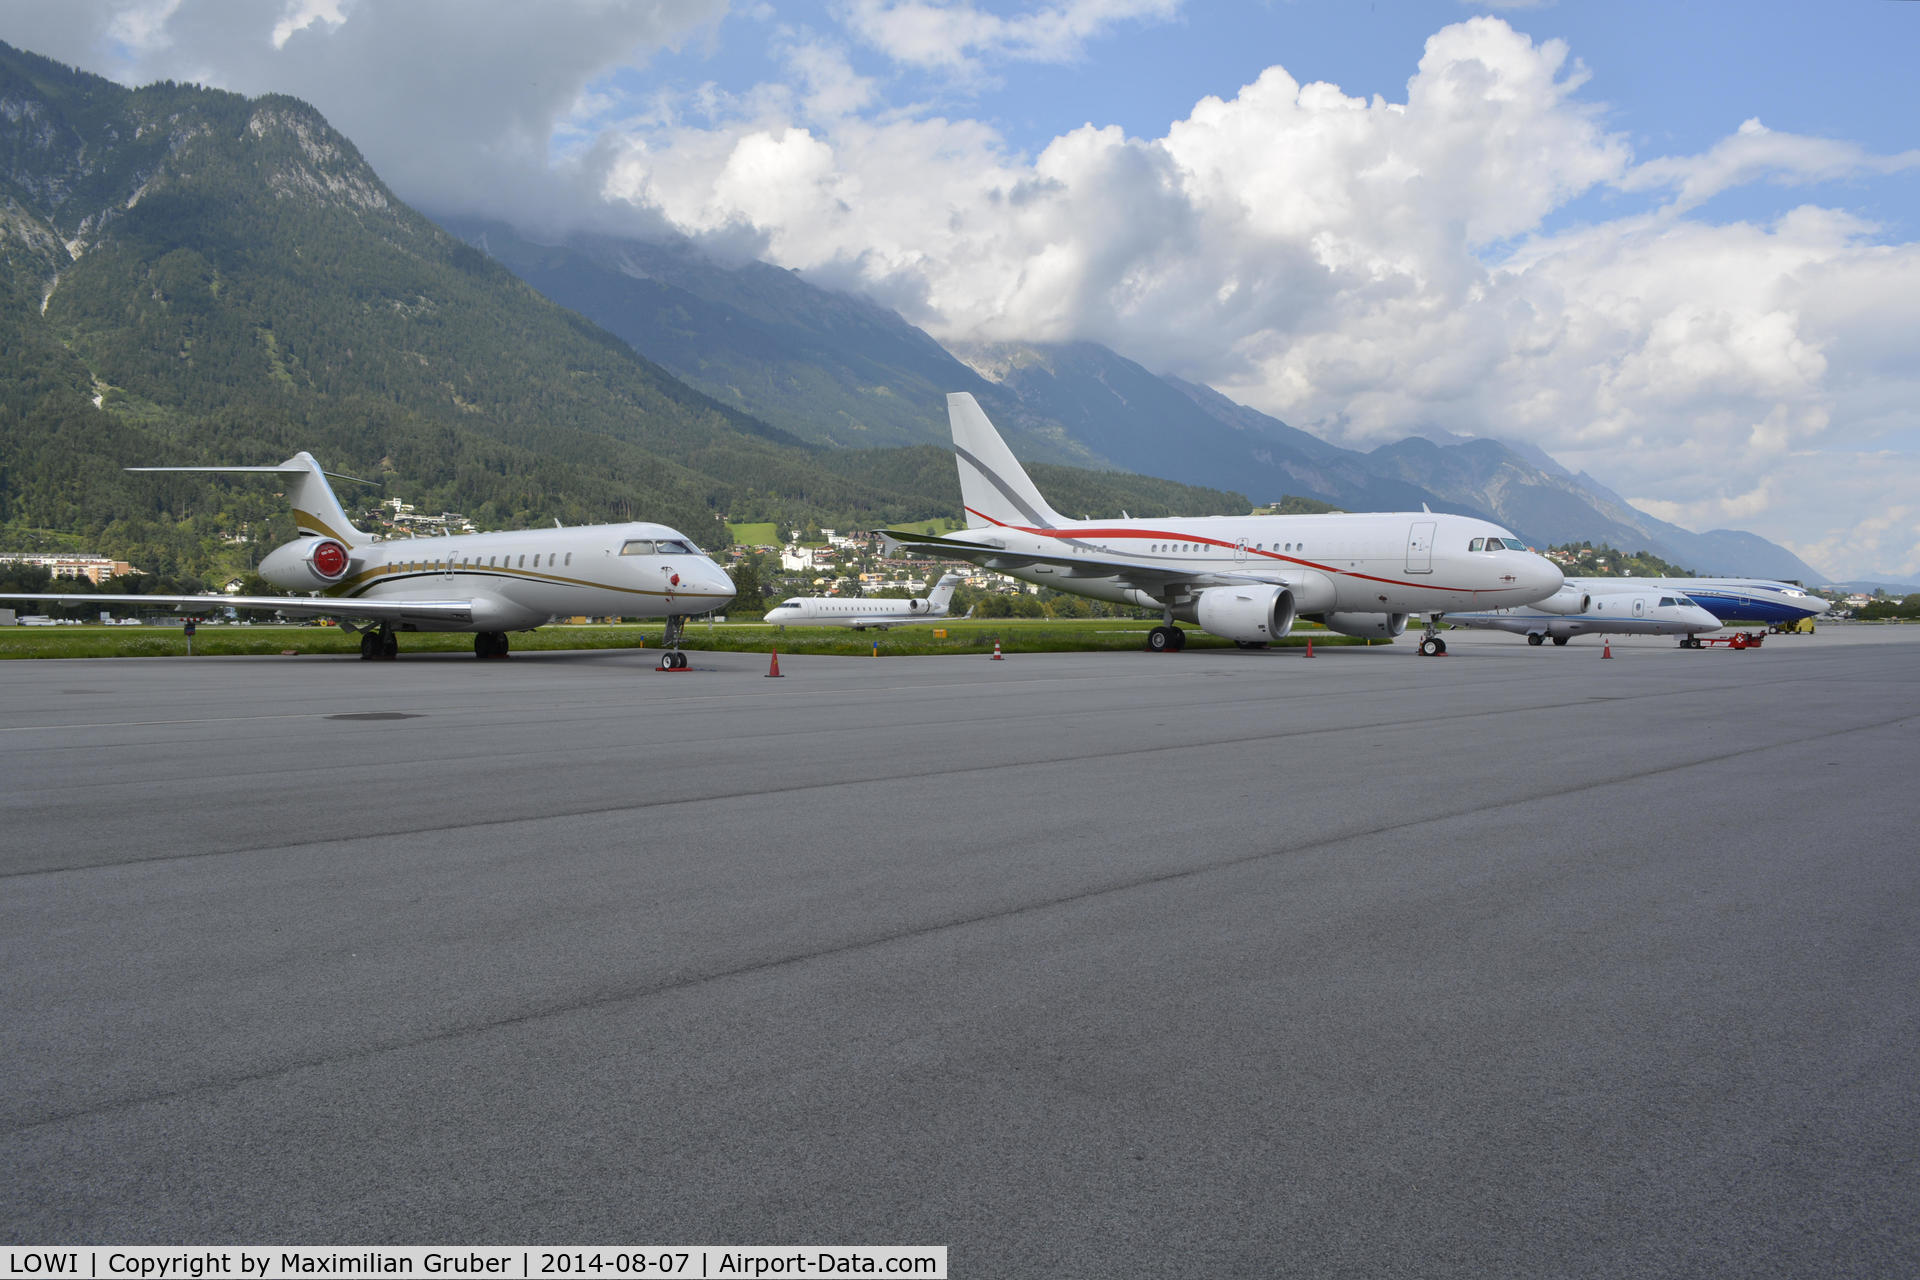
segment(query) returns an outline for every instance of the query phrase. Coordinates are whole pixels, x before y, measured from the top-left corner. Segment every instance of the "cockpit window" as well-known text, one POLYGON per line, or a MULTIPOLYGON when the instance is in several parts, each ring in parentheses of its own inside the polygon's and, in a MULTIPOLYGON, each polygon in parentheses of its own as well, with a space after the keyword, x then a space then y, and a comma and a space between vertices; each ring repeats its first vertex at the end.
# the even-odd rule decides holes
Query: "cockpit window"
POLYGON ((1487 540, 1483 538, 1473 538, 1470 543, 1469 550, 1473 552, 1477 552, 1486 549, 1487 540))
POLYGON ((1660 597, 1658 601, 1658 607, 1676 607, 1680 602, 1673 597, 1660 597))
POLYGON ((689 543, 683 540, 675 539, 664 539, 657 542, 658 551, 662 554, 680 554, 687 555, 698 554, 697 550, 689 543))
POLYGON ((655 541, 646 539, 627 540, 623 545, 620 552, 621 556, 644 555, 650 555, 655 554, 655 541))

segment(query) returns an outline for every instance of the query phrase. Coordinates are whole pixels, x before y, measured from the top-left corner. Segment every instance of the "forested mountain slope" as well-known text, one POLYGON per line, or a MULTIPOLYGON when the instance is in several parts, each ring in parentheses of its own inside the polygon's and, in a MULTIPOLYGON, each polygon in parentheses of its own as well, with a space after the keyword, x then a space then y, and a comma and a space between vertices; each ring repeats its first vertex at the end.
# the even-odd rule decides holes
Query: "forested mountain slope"
POLYGON ((393 483, 388 491, 342 490, 351 507, 393 493, 426 508, 462 510, 484 526, 642 517, 673 523, 704 543, 720 538, 719 517, 865 523, 952 513, 959 497, 953 480, 916 490, 893 488, 877 453, 820 464, 817 449, 686 386, 612 335, 544 298, 505 269, 398 201, 346 140, 303 102, 163 83, 133 90, 0 45, 0 524, 7 550, 63 535, 165 572, 206 574, 251 557, 291 528, 265 484, 124 475, 122 465, 274 462, 307 448, 332 470, 393 483))

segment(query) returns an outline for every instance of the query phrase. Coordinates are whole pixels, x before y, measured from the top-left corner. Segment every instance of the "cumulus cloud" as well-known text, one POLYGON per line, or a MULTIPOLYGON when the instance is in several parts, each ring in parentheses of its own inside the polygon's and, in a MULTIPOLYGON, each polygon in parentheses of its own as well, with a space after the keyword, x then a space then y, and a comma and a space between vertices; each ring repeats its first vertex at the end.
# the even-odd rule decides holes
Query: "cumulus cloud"
POLYGON ((1852 142, 1777 133, 1766 128, 1757 118, 1749 118, 1732 134, 1699 156, 1657 158, 1635 167, 1619 184, 1625 191, 1672 188, 1674 209, 1691 209, 1727 189, 1763 179, 1787 186, 1920 168, 1920 148, 1890 156, 1874 156, 1852 142))

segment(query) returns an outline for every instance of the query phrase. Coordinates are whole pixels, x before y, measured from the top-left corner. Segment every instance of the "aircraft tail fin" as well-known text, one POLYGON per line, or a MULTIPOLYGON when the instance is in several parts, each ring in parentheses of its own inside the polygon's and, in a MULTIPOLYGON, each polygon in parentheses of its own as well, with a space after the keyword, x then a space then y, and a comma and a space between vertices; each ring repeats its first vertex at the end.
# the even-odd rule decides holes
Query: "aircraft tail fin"
POLYGON ((1050 507, 970 393, 950 393, 947 401, 964 505, 971 525, 975 520, 1026 528, 1055 527, 1066 521, 1050 507))
POLYGON ((940 612, 946 609, 958 584, 962 581, 962 575, 950 572, 943 575, 927 596, 931 612, 940 612))
POLYGON ((328 476, 360 483, 377 483, 325 471, 309 453, 302 451, 278 466, 179 467, 133 467, 126 470, 138 472, 176 472, 279 475, 288 478, 288 494, 299 533, 303 536, 319 535, 334 538, 353 548, 373 542, 372 536, 355 527, 343 509, 328 482, 328 476))

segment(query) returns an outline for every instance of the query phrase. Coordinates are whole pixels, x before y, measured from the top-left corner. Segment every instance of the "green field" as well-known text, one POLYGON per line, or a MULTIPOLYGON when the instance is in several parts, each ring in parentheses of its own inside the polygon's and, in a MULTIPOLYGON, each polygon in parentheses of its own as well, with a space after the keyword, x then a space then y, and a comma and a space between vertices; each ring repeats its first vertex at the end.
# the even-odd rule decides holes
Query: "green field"
MULTIPOLYGON (((822 628, 780 630, 760 623, 691 623, 683 640, 689 650, 860 656, 894 656, 990 653, 997 639, 1005 653, 1142 650, 1152 622, 1116 620, 983 620, 955 620, 940 628, 922 625, 881 633, 822 628)), ((187 639, 178 627, 81 626, 0 628, 0 659, 187 656, 187 639)), ((358 637, 332 627, 201 625, 193 639, 193 655, 358 654, 358 637)), ((660 647, 664 627, 657 624, 554 626, 510 637, 515 651, 660 647)), ((399 636, 402 652, 472 652, 472 636, 462 633, 410 633, 399 636)), ((1305 627, 1281 643, 1281 647, 1303 647, 1310 639, 1318 646, 1366 643, 1305 627)), ((1188 628, 1189 648, 1228 648, 1232 643, 1188 628)))
POLYGON ((739 546, 779 546, 781 541, 777 525, 771 522, 763 523, 728 523, 726 527, 733 544, 739 546))

